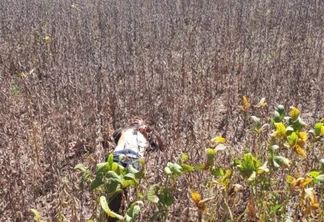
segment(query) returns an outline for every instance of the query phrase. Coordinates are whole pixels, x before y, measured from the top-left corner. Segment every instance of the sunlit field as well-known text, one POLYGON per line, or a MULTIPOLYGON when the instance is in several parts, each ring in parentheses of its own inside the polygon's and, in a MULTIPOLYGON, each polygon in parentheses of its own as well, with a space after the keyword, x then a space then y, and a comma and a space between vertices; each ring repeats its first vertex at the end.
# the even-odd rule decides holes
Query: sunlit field
POLYGON ((246 0, 176 0, 124 0, 70 0, 50 1, 28 0, 0 0, 0 221, 104 221, 107 214, 128 221, 199 221, 324 221, 324 149, 323 144, 324 124, 324 75, 323 42, 324 4, 321 0, 308 1, 302 0, 279 1, 263 0, 250 1, 246 0), (114 130, 127 124, 133 115, 143 116, 157 129, 168 146, 168 150, 149 153, 142 162, 142 172, 131 171, 105 160, 115 147, 110 138, 114 130), (122 187, 129 190, 128 198, 124 200, 125 207, 121 212, 113 213, 107 207, 110 193, 118 192, 122 187))

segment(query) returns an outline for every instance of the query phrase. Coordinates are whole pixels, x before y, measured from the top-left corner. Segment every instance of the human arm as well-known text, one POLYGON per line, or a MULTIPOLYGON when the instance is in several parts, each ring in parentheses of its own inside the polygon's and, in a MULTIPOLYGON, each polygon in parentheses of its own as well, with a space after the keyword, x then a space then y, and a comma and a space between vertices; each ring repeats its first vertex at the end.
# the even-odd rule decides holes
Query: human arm
POLYGON ((151 145, 155 145, 156 146, 162 151, 163 151, 167 148, 166 147, 164 144, 163 140, 161 138, 159 133, 154 129, 153 129, 152 133, 154 136, 155 137, 152 142, 151 145), (156 142, 155 140, 156 138, 156 142))
POLYGON ((144 136, 148 141, 150 143, 151 147, 155 149, 159 149, 162 151, 164 151, 166 148, 162 139, 160 135, 153 127, 145 125, 145 126, 139 128, 139 130, 144 136))

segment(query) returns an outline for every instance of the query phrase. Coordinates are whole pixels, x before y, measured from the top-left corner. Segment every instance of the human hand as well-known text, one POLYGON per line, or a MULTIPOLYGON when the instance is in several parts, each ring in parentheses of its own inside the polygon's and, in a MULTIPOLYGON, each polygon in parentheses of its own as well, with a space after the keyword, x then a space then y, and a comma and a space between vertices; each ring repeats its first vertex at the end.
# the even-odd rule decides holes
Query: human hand
POLYGON ((138 130, 139 131, 142 133, 149 133, 153 131, 153 128, 147 125, 143 125, 139 127, 138 130))

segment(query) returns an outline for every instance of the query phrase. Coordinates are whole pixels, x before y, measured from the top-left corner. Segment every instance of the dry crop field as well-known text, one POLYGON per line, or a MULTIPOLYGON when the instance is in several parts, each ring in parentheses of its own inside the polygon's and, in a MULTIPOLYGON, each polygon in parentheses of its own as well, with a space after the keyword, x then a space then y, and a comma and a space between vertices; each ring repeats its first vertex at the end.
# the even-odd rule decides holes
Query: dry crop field
POLYGON ((114 148, 109 139, 113 130, 126 124, 133 115, 143 115, 159 130, 169 148, 164 152, 150 153, 145 162, 145 177, 133 188, 134 192, 126 202, 129 208, 136 199, 140 210, 139 216, 128 220, 139 221, 324 221, 323 182, 324 148, 321 141, 323 131, 324 61, 324 2, 320 0, 254 0, 118 0, 0 0, 0 221, 98 221, 100 208, 100 190, 89 191, 89 186, 95 175, 95 168, 114 148), (82 173, 74 168, 79 162, 88 167, 90 175, 81 187, 82 173), (218 151, 210 147, 212 143, 221 144, 218 151), (305 124, 294 124, 302 118, 305 124), (278 104, 285 106, 283 114, 278 104), (162 198, 162 194, 167 194, 167 200, 162 198), (276 107, 278 116, 273 114, 276 107))

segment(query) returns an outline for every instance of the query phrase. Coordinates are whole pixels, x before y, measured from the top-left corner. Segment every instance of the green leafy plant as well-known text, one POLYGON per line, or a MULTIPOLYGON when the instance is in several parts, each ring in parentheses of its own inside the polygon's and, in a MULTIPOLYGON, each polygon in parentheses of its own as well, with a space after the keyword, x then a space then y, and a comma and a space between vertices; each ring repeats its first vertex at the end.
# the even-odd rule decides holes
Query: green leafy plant
MULTIPOLYGON (((233 164, 226 167, 218 165, 216 160, 219 152, 229 149, 229 154, 233 153, 227 140, 220 136, 212 138, 209 145, 205 150, 205 159, 196 164, 190 164, 190 157, 184 153, 179 156, 175 162, 168 162, 163 169, 164 178, 161 183, 150 184, 145 177, 145 166, 144 161, 140 160, 141 170, 136 170, 131 166, 126 168, 113 161, 113 156, 109 155, 107 162, 97 164, 94 174, 86 167, 80 163, 74 168, 82 172, 82 176, 79 186, 84 187, 88 182, 91 191, 99 194, 100 206, 105 215, 127 221, 133 221, 140 215, 141 207, 147 203, 153 204, 153 212, 149 217, 150 221, 160 220, 164 222, 168 220, 169 209, 175 201, 175 196, 178 191, 177 182, 186 174, 205 174, 207 179, 204 184, 191 185, 200 187, 200 191, 189 188, 189 195, 198 212, 198 221, 213 221, 217 219, 212 206, 223 203, 227 212, 226 220, 240 220, 244 217, 248 220, 268 221, 269 217, 279 221, 286 220, 297 220, 297 214, 306 219, 323 216, 323 189, 320 185, 324 180, 324 160, 320 159, 320 169, 304 169, 302 163, 308 161, 309 154, 316 146, 321 144, 324 133, 324 126, 322 122, 315 123, 314 127, 310 129, 302 119, 300 110, 291 106, 287 115, 284 106, 278 104, 269 122, 263 122, 262 118, 252 115, 250 124, 248 125, 250 134, 245 142, 245 147, 250 148, 238 157, 238 155, 232 156, 233 164), (108 202, 111 197, 130 187, 135 188, 138 198, 131 202, 123 215, 110 211, 108 202), (241 189, 249 192, 246 202, 246 208, 240 215, 235 215, 233 196, 238 195, 241 189), (140 183, 145 180, 147 184, 144 188, 140 183), (294 203, 293 199, 298 199, 298 203, 294 203), (285 180, 277 179, 284 176, 285 180), (290 212, 300 212, 294 215, 290 212)), ((267 105, 264 98, 256 105, 251 105, 245 96, 241 109, 245 112, 251 112, 255 109, 261 109, 267 105)))

